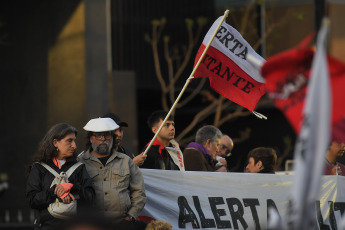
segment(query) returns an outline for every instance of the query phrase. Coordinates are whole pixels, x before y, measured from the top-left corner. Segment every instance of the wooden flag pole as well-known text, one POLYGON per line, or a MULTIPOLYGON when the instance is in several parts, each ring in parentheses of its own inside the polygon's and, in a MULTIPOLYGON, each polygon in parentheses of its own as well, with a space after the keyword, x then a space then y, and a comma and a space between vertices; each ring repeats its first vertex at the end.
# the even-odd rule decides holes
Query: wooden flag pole
POLYGON ((157 137, 162 128, 172 112, 175 108, 180 99, 187 87, 190 82, 190 80, 194 78, 193 76, 195 72, 200 64, 206 53, 213 40, 217 33, 220 27, 229 13, 229 10, 226 10, 223 16, 223 17, 210 40, 202 54, 194 68, 188 79, 187 79, 185 84, 175 101, 165 118, 161 124, 159 128, 147 147, 143 154, 145 156, 152 145, 154 141, 157 137))

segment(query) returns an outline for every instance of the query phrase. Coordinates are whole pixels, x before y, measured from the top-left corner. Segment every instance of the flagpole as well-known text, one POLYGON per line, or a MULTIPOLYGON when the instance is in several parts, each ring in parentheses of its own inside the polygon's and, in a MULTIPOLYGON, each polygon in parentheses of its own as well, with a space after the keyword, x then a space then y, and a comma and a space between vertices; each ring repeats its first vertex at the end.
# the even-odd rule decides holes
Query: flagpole
POLYGON ((156 139, 162 128, 172 112, 175 108, 180 99, 187 87, 190 82, 190 80, 194 78, 194 74, 200 64, 206 53, 213 40, 217 33, 220 27, 229 13, 229 10, 226 10, 223 16, 223 17, 211 38, 202 54, 194 68, 188 79, 187 79, 185 84, 175 101, 165 118, 161 124, 159 128, 147 147, 143 154, 145 156, 152 145, 155 139, 156 139))

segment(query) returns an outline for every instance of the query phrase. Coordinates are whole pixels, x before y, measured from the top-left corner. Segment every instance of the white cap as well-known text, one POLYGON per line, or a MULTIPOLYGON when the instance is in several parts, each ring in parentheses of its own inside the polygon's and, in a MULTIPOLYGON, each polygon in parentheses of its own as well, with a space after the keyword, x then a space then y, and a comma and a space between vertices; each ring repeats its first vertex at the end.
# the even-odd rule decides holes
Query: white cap
POLYGON ((94 132, 101 132, 112 131, 117 129, 120 127, 110 118, 94 118, 96 119, 91 119, 83 128, 85 129, 83 130, 94 132))

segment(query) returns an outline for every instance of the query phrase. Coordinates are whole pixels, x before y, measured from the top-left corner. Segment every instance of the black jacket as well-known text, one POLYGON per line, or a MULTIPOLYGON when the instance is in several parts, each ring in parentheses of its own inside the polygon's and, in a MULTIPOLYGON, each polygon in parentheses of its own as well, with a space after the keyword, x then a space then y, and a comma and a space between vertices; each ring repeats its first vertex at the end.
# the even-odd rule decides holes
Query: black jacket
MULTIPOLYGON (((36 218, 38 222, 42 226, 41 229, 52 229, 62 220, 52 217, 47 209, 50 203, 54 202, 57 197, 54 193, 55 185, 50 189, 51 184, 55 177, 55 176, 45 169, 41 164, 34 163, 28 177, 26 189, 26 195, 30 208, 34 209, 36 214, 36 218)), ((92 186, 92 182, 86 170, 85 165, 81 165, 75 170, 69 178, 69 182, 73 184, 73 186, 70 192, 78 199, 77 208, 77 212, 89 209, 92 205, 95 196, 95 192, 92 186)), ((65 172, 73 165, 77 162, 75 159, 68 158, 65 164, 59 169, 51 160, 46 163, 58 173, 63 171, 65 172)))
POLYGON ((257 173, 270 174, 275 174, 275 171, 272 169, 265 169, 265 168, 261 170, 257 173))
MULTIPOLYGON (((141 168, 157 169, 170 170, 180 170, 178 166, 176 165, 170 155, 165 148, 164 148, 160 150, 160 145, 152 145, 148 152, 147 153, 147 157, 144 162, 140 167, 141 168), (161 151, 161 154, 158 152, 161 151)), ((145 149, 142 151, 145 151, 146 147, 145 149)))

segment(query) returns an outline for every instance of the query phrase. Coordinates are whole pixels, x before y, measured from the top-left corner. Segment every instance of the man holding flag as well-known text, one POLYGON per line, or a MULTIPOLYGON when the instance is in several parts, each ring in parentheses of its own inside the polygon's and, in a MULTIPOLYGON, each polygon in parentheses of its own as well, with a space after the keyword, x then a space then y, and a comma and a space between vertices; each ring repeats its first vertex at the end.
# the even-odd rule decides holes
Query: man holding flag
POLYGON ((156 130, 155 135, 149 143, 143 155, 146 155, 151 147, 182 96, 188 85, 191 79, 201 77, 209 77, 212 88, 225 97, 235 102, 251 111, 258 117, 268 119, 264 116, 254 111, 253 111, 259 99, 265 92, 264 84, 265 80, 261 76, 258 70, 250 63, 246 60, 246 56, 250 54, 254 56, 259 60, 263 60, 252 48, 234 28, 224 22, 225 19, 229 13, 229 10, 226 10, 223 16, 217 19, 212 26, 205 37, 196 57, 193 70, 165 118, 160 124, 159 128, 156 130))

